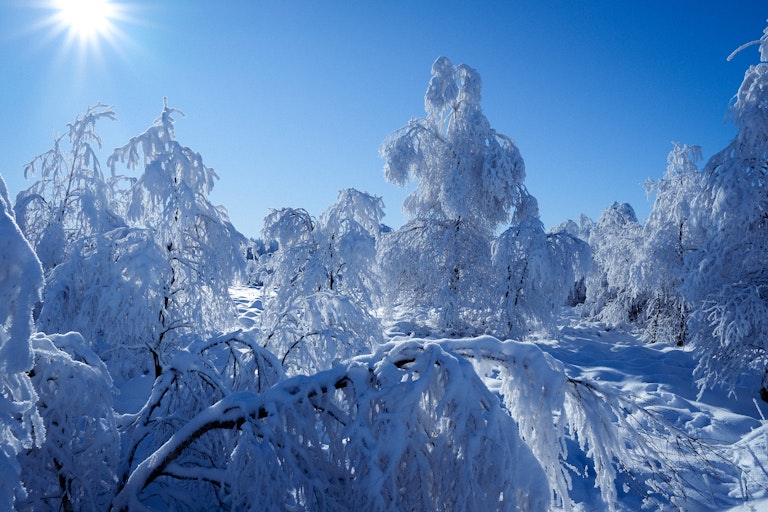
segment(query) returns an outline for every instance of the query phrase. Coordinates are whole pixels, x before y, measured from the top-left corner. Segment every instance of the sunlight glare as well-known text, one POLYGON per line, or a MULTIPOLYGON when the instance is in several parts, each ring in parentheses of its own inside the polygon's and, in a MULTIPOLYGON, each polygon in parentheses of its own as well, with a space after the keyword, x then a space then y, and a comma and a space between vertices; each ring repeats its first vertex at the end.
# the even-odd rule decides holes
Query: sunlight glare
POLYGON ((111 19, 114 15, 112 6, 108 0, 58 0, 56 3, 61 23, 67 28, 71 35, 81 40, 87 40, 108 35, 111 25, 111 19))

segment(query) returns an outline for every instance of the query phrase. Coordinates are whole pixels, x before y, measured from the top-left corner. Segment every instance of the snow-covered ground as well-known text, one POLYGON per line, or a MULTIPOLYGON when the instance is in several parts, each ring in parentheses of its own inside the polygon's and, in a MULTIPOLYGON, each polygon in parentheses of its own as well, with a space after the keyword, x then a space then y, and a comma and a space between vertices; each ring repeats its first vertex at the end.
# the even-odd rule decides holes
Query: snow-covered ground
POLYGON ((768 404, 758 399, 759 376, 743 375, 738 384, 735 397, 722 390, 707 390, 700 398, 693 373, 696 364, 691 351, 664 344, 646 344, 628 333, 606 331, 596 327, 574 323, 561 329, 557 340, 542 339, 537 342, 541 348, 566 364, 566 370, 571 377, 582 377, 613 386, 638 405, 662 416, 669 424, 699 446, 695 451, 700 460, 686 462, 702 468, 702 473, 710 467, 720 467, 726 476, 733 478, 734 482, 710 482, 713 510, 727 509, 732 500, 747 502, 735 510, 768 510, 768 502, 764 498, 768 489, 768 426, 762 416, 768 414, 768 404))
MULTIPOLYGON (((687 459, 669 462, 679 468, 682 480, 690 479, 690 493, 697 496, 697 501, 706 503, 700 510, 768 511, 768 423, 762 417, 768 414, 768 405, 760 400, 757 392, 759 382, 755 375, 744 375, 740 380, 734 397, 721 390, 708 390, 700 396, 692 373, 695 363, 691 350, 664 344, 646 344, 631 334, 617 330, 609 331, 595 325, 582 323, 577 317, 570 317, 555 336, 541 337, 532 342, 562 363, 569 378, 594 382, 613 390, 663 423, 680 436, 673 439, 658 439, 656 445, 661 451, 671 443, 690 442, 687 459), (701 468, 701 475, 686 475, 695 471, 701 468)), ((253 327, 262 311, 261 289, 249 287, 231 289, 243 328, 253 327)), ((592 478, 574 474, 572 495, 581 510, 599 510, 603 508, 592 478)), ((640 497, 631 492, 619 493, 623 510, 633 510, 641 505, 640 497)), ((500 389, 493 377, 485 376, 489 389, 500 389)), ((575 468, 589 461, 568 460, 575 468)))

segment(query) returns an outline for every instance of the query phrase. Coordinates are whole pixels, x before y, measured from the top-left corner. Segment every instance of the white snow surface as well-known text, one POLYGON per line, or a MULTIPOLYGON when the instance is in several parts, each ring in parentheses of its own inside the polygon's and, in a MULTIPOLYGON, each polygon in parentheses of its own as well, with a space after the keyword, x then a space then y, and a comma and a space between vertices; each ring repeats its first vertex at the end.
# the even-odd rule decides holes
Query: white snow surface
MULTIPOLYGON (((735 397, 724 390, 706 390, 699 400, 693 372, 696 364, 690 350, 660 343, 647 345, 635 335, 619 330, 607 330, 596 325, 584 323, 574 316, 564 318, 556 334, 525 343, 513 342, 504 351, 514 357, 526 359, 519 364, 528 372, 531 368, 542 383, 541 393, 554 384, 552 378, 541 376, 542 368, 531 362, 539 351, 547 356, 550 368, 561 366, 568 382, 577 381, 592 383, 609 396, 620 397, 628 415, 624 420, 630 424, 634 416, 641 422, 643 413, 667 429, 666 435, 649 441, 649 446, 662 450, 671 443, 688 443, 693 447, 682 460, 670 460, 678 456, 669 455, 669 463, 680 470, 681 490, 692 498, 690 502, 671 504, 652 500, 646 502, 632 490, 633 484, 618 474, 615 486, 607 495, 615 494, 618 510, 658 509, 755 511, 768 510, 768 423, 763 416, 768 416, 768 405, 758 398, 759 376, 745 373, 738 381, 735 397)), ((553 500, 552 510, 567 508, 574 510, 611 510, 602 502, 593 471, 594 448, 580 454, 575 440, 566 443, 567 461, 573 467, 566 478, 570 479, 572 506, 553 500)), ((230 289, 243 327, 247 330, 256 324, 262 308, 261 288, 239 287, 230 289)), ((477 354, 494 338, 486 337, 451 340, 433 340, 444 348, 473 358, 468 348, 472 346, 477 354)), ((482 366, 475 367, 487 386, 504 403, 504 383, 498 371, 484 371, 482 366)), ((387 331, 390 340, 402 343, 415 337, 401 323, 387 331)), ((521 432, 544 467, 548 460, 542 460, 541 449, 521 432)), ((506 403, 506 408, 513 410, 527 400, 517 395, 518 405, 506 403)), ((621 430, 621 421, 616 421, 614 427, 621 430)), ((555 453, 559 447, 550 447, 555 453)))

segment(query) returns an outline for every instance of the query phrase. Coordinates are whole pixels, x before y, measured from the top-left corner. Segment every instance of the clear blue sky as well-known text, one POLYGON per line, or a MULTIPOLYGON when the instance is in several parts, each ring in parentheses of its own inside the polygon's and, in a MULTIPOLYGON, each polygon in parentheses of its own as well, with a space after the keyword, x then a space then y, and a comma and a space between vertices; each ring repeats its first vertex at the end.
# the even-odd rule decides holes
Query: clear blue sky
POLYGON ((163 97, 187 114, 177 122, 177 140, 197 151, 220 176, 211 199, 227 208, 238 230, 257 237, 268 208, 304 207, 316 216, 333 203, 340 188, 354 187, 384 197, 387 215, 384 222, 396 227, 402 223, 401 204, 406 192, 384 181, 378 146, 384 138, 412 118, 424 116, 423 99, 434 59, 441 55, 476 68, 483 78, 483 108, 494 129, 515 139, 527 164, 527 187, 539 200, 542 219, 547 227, 584 213, 595 219, 614 201, 632 203, 642 220, 651 210, 642 183, 663 174, 672 141, 701 145, 706 159, 732 139, 734 128, 724 122, 728 104, 749 65, 758 62, 757 46, 743 51, 730 63, 725 58, 741 44, 760 37, 768 16, 768 1, 555 1, 537 0, 479 1, 281 1, 121 0, 113 34, 85 50, 45 20, 56 13, 45 0, 0 0, 0 170, 13 196, 31 183, 23 179, 23 164, 50 147, 53 137, 88 106, 101 102, 115 106, 119 120, 98 126, 104 138, 103 163, 112 149, 149 126, 161 111, 163 97))

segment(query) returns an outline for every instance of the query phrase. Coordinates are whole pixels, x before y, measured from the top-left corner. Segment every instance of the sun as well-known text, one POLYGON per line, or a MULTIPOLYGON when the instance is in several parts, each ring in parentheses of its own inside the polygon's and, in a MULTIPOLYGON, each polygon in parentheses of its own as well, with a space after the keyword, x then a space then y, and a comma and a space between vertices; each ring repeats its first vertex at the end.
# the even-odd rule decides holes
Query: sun
POLYGON ((109 36, 113 28, 112 21, 115 15, 114 5, 108 0, 56 0, 54 4, 57 11, 58 23, 68 31, 69 36, 82 42, 86 42, 109 36))

